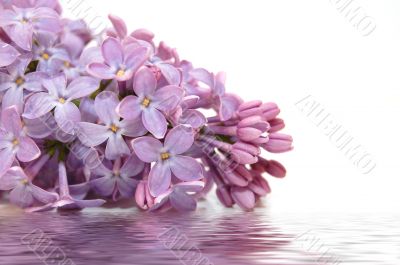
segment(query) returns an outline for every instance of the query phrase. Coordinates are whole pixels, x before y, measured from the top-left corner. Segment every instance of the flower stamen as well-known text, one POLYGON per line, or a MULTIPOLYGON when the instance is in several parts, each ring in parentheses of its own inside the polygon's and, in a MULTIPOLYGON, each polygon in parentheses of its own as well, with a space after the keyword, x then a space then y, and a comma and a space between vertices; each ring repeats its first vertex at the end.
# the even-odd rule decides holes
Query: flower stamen
POLYGON ((118 70, 117 74, 116 72, 117 77, 123 77, 125 75, 125 71, 121 69, 119 70, 118 70))
POLYGON ((50 56, 48 53, 42 53, 41 57, 45 60, 49 60, 50 56))
POLYGON ((22 77, 18 77, 15 81, 15 82, 18 86, 22 85, 25 81, 22 77))
POLYGON ((13 146, 17 146, 19 143, 18 139, 14 139, 12 142, 12 144, 13 146))
POLYGON ((59 100, 59 103, 63 104, 67 101, 63 98, 59 98, 58 102, 59 100))
POLYGON ((20 182, 21 184, 26 185, 30 182, 26 179, 22 179, 20 182))
POLYGON ((118 128, 117 126, 113 124, 113 125, 110 126, 110 130, 115 133, 119 130, 119 126, 118 128))
POLYGON ((166 160, 170 158, 170 154, 167 152, 163 152, 165 153, 161 153, 161 158, 162 160, 166 160))
POLYGON ((147 107, 150 105, 151 101, 150 99, 146 98, 145 97, 141 104, 142 106, 147 107))

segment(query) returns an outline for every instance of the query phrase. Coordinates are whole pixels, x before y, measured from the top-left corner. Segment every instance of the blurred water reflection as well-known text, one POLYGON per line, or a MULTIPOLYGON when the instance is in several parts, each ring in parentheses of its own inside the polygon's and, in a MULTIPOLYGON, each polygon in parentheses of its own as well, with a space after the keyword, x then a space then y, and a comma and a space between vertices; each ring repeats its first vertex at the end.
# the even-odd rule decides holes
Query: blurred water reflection
POLYGON ((26 214, 8 206, 0 206, 0 264, 14 265, 25 264, 59 264, 59 261, 50 259, 44 260, 37 256, 28 245, 21 243, 21 239, 38 229, 53 240, 51 245, 60 248, 73 263, 63 265, 98 264, 196 264, 195 258, 190 259, 190 252, 199 252, 203 259, 197 259, 198 264, 289 264, 373 264, 400 265, 400 220, 398 215, 330 215, 273 213, 267 208, 259 208, 255 212, 245 213, 238 209, 230 209, 216 208, 211 202, 201 202, 197 212, 189 214, 168 213, 164 214, 148 214, 132 209, 104 209, 86 210, 82 212, 26 214), (178 233, 182 240, 181 244, 172 244, 166 241, 177 239, 165 234, 169 232, 178 233))

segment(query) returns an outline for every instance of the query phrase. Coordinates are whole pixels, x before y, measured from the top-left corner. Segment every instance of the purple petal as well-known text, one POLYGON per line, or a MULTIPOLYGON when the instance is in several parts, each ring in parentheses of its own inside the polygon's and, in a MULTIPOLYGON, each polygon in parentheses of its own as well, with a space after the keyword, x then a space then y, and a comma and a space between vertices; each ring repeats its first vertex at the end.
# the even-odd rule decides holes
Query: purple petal
POLYGON ((176 85, 176 86, 180 85, 181 81, 181 72, 177 69, 173 65, 165 63, 160 63, 162 64, 157 64, 157 66, 160 70, 162 74, 170 85, 176 85))
POLYGON ((92 200, 74 200, 75 203, 78 207, 79 208, 83 209, 84 208, 98 207, 104 204, 107 201, 100 199, 94 199, 92 200))
POLYGON ((36 159, 40 156, 41 152, 37 145, 36 144, 31 138, 27 137, 21 137, 18 139, 19 143, 18 147, 17 156, 18 160, 22 162, 28 162, 32 161, 36 159))
POLYGON ((67 93, 66 94, 67 79, 65 75, 66 74, 60 74, 48 79, 44 79, 43 82, 43 86, 46 88, 50 95, 58 99, 60 97, 65 97, 67 93))
POLYGON ((72 134, 72 136, 75 132, 75 128, 77 123, 81 121, 81 117, 80 112, 77 106, 74 104, 70 102, 66 102, 65 104, 59 105, 55 108, 54 116, 56 121, 58 125, 62 130, 68 134, 72 134))
POLYGON ((171 181, 171 171, 167 164, 158 162, 153 167, 150 172, 149 177, 149 185, 150 193, 155 197, 159 196, 169 188, 171 181))
POLYGON ((91 185, 99 195, 106 196, 106 197, 110 196, 113 192, 116 184, 115 178, 114 178, 107 176, 105 177, 103 177, 95 179, 90 182, 91 185))
POLYGON ((16 60, 20 53, 13 47, 10 45, 0 41, 0 67, 2 67, 7 66, 11 64, 16 60))
POLYGON ((30 206, 34 203, 34 199, 30 190, 30 188, 28 185, 18 184, 15 189, 13 189, 10 193, 10 202, 21 207, 21 208, 25 208, 30 206))
POLYGON ((182 180, 183 181, 191 181, 198 180, 202 178, 202 168, 198 161, 191 157, 177 155, 171 158, 170 159, 170 165, 172 173, 178 178, 182 180))
POLYGON ((156 108, 166 113, 167 113, 172 110, 174 110, 181 101, 183 97, 184 91, 180 87, 174 86, 167 86, 157 90, 154 95, 152 104, 156 108))
POLYGON ((116 112, 123 118, 129 120, 134 120, 138 118, 142 112, 142 109, 139 100, 136 96, 126 96, 121 102, 118 106, 117 105, 116 112))
POLYGON ((12 106, 16 106, 19 113, 23 111, 23 90, 20 88, 11 88, 7 90, 7 91, 4 95, 2 101, 3 101, 2 104, 3 109, 12 106))
POLYGON ((80 140, 83 144, 87 146, 94 147, 99 145, 106 141, 111 135, 113 131, 110 131, 108 127, 91 123, 83 122, 81 122, 77 124, 77 126, 78 130, 77 135, 80 140))
POLYGON ((109 15, 108 17, 113 25, 119 38, 123 39, 123 38, 127 36, 127 28, 125 23, 122 19, 118 17, 113 15, 109 15))
POLYGON ((133 88, 135 92, 138 96, 148 96, 153 95, 156 89, 157 83, 157 81, 153 73, 150 69, 146 67, 138 71, 135 76, 133 88))
POLYGON ((93 78, 89 77, 79 77, 71 82, 69 86, 67 88, 67 95, 64 95, 71 100, 80 98, 85 97, 89 95, 98 89, 99 85, 99 81, 93 78))
POLYGON ((110 160, 113 160, 124 155, 129 155, 130 151, 128 146, 122 136, 117 134, 111 134, 111 135, 108 140, 106 147, 105 154, 106 158, 110 160))
POLYGON ((219 114, 222 121, 224 121, 228 120, 233 117, 237 109, 240 104, 240 101, 235 97, 231 95, 225 95, 220 98, 220 105, 219 114))
POLYGON ((1 160, 0 167, 0 176, 10 168, 14 161, 15 157, 11 149, 7 148, 0 150, 0 162, 1 160))
POLYGON ((166 136, 164 145, 167 150, 172 154, 181 154, 187 151, 193 145, 194 141, 194 133, 192 128, 183 125, 179 125, 171 130, 170 131, 166 136))
POLYGON ((119 177, 117 181, 117 186, 120 193, 122 197, 127 198, 133 198, 135 193, 135 189, 138 183, 138 181, 134 179, 130 178, 123 178, 119 177))
POLYGON ((42 189, 41 188, 34 185, 30 185, 31 191, 32 189, 32 194, 35 199, 43 203, 51 203, 57 201, 59 198, 58 194, 56 193, 49 192, 42 189))
POLYGON ((187 194, 182 192, 174 191, 169 197, 171 204, 176 210, 185 212, 190 211, 194 211, 196 208, 197 204, 195 199, 187 194))
POLYGON ((4 29, 9 37, 21 48, 27 51, 31 51, 32 47, 32 42, 33 30, 31 26, 27 23, 25 24, 20 23, 13 25, 5 27, 4 28, 4 29))
POLYGON ((34 72, 25 75, 25 83, 23 84, 23 88, 29 91, 34 92, 38 92, 42 91, 42 80, 46 78, 46 74, 41 72, 34 72))
POLYGON ((145 164, 134 154, 132 154, 125 162, 121 168, 120 171, 121 176, 126 177, 130 177, 135 176, 142 172, 144 168, 145 164))
POLYGON ((28 98, 28 99, 26 103, 24 112, 23 116, 28 119, 35 119, 40 117, 46 114, 52 110, 57 104, 53 98, 51 97, 46 93, 41 92, 35 94, 28 98))
POLYGON ((165 117, 161 112, 154 108, 149 107, 144 110, 142 116, 142 121, 146 129, 151 133, 157 138, 160 139, 164 137, 166 133, 167 129, 167 125, 168 125, 165 117))
POLYGON ((95 98, 94 107, 96 112, 99 118, 105 125, 109 126, 114 125, 119 121, 119 117, 115 111, 119 103, 119 101, 116 94, 110 91, 105 91, 101 93, 95 98))
POLYGON ((137 120, 124 120, 119 123, 119 127, 120 125, 122 135, 130 137, 137 137, 145 135, 147 132, 146 128, 144 126, 141 119, 139 118, 135 119, 137 120))
POLYGON ((201 112, 197 110, 190 109, 185 111, 184 112, 182 116, 181 116, 179 121, 181 124, 185 124, 189 125, 195 129, 198 129, 204 126, 207 122, 207 120, 205 116, 201 112))
POLYGON ((214 79, 213 75, 206 70, 202 68, 197 68, 199 69, 194 69, 189 72, 191 73, 189 73, 191 77, 207 85, 208 87, 213 88, 214 86, 214 79))
POLYGON ((113 79, 115 76, 115 71, 110 67, 102 63, 95 62, 88 65, 87 70, 88 73, 93 76, 100 79, 113 79))
POLYGON ((132 147, 134 151, 141 161, 142 160, 143 162, 150 163, 156 161, 158 161, 160 157, 161 151, 163 147, 162 143, 158 140, 151 137, 145 136, 147 137, 141 137, 136 139, 132 141, 132 147))
POLYGON ((202 181, 191 181, 189 182, 184 182, 176 184, 174 187, 175 190, 179 190, 181 192, 193 192, 197 193, 203 190, 205 186, 205 183, 202 181))
POLYGON ((123 49, 121 44, 120 41, 114 38, 107 38, 103 43, 101 47, 102 51, 102 54, 106 63, 112 67, 114 67, 118 69, 123 63, 124 59, 123 49))
POLYGON ((146 61, 148 58, 149 54, 149 50, 145 47, 140 47, 131 51, 127 56, 125 60, 125 64, 128 70, 129 69, 132 73, 132 74, 136 72, 146 61))
POLYGON ((0 176, 0 190, 7 191, 13 189, 23 180, 27 180, 27 177, 24 172, 20 167, 13 167, 8 170, 7 171, 4 175, 0 176))
POLYGON ((24 119, 25 128, 27 133, 31 138, 42 139, 47 137, 53 133, 53 131, 57 130, 58 127, 52 114, 48 113, 46 114, 40 118, 34 119, 24 119))
POLYGON ((255 204, 255 196, 253 192, 246 188, 242 187, 233 187, 231 190, 231 194, 234 201, 244 210, 250 210, 254 208, 255 204))
POLYGON ((17 110, 15 106, 2 110, 1 117, 2 124, 5 130, 12 133, 15 137, 21 134, 22 126, 20 115, 17 110))

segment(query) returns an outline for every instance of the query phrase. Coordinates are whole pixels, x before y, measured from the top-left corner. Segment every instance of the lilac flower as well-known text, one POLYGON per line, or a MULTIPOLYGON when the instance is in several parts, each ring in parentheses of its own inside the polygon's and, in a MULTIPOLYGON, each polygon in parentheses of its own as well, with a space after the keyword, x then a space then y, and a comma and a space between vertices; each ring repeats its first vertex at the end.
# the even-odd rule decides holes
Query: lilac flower
POLYGON ((204 187, 204 182, 200 181, 193 181, 187 182, 179 183, 170 188, 168 191, 160 195, 156 198, 154 202, 154 206, 149 210, 154 211, 165 211, 173 208, 177 210, 182 212, 193 211, 196 209, 197 204, 196 200, 193 195, 202 191, 204 187))
POLYGON ((11 64, 17 59, 20 54, 14 47, 8 44, 1 41, 0 42, 0 67, 2 67, 7 66, 11 64))
POLYGON ((43 85, 47 92, 40 92, 33 95, 26 102, 24 117, 28 119, 35 119, 43 116, 54 109, 55 119, 61 130, 69 134, 74 134, 75 127, 74 125, 82 119, 78 108, 72 101, 89 95, 95 91, 98 87, 99 83, 96 79, 89 77, 80 77, 74 80, 67 86, 66 76, 62 74, 52 78, 43 80, 43 85))
POLYGON ((171 130, 167 135, 163 144, 158 140, 151 137, 142 137, 132 141, 132 146, 135 152, 141 160, 147 163, 157 162, 152 168, 149 175, 149 185, 151 194, 156 197, 166 191, 169 187, 171 183, 171 178, 172 174, 179 179, 183 181, 194 181, 202 178, 202 168, 198 162, 193 158, 181 155, 188 150, 194 144, 194 137, 192 129, 181 125, 171 130))
POLYGON ((32 48, 33 33, 39 31, 43 31, 56 32, 60 30, 60 22, 59 15, 53 10, 47 7, 29 8, 19 8, 14 6, 12 9, 0 10, 0 25, 12 40, 21 48, 29 52, 32 48))
POLYGON ((95 110, 101 123, 102 124, 96 124, 85 122, 80 122, 78 125, 79 131, 78 136, 82 143, 88 146, 93 147, 97 146, 107 141, 105 154, 107 159, 112 160, 122 156, 123 155, 130 155, 130 150, 123 137, 123 136, 132 137, 136 137, 144 135, 147 131, 138 119, 134 120, 123 120, 121 121, 115 110, 119 102, 116 94, 110 91, 106 91, 101 93, 96 97, 94 105, 95 110))
POLYGON ((180 87, 174 86, 167 86, 157 89, 157 81, 152 71, 147 68, 144 68, 136 73, 133 87, 137 96, 129 96, 124 98, 117 108, 118 114, 122 117, 129 120, 133 120, 140 117, 146 129, 150 132, 157 138, 163 138, 167 130, 167 122, 164 113, 168 113, 176 108, 183 97, 183 91, 180 87))
POLYGON ((102 47, 102 54, 104 59, 104 63, 99 63, 95 62, 88 65, 88 72, 92 75, 98 78, 103 79, 115 79, 119 81, 125 81, 131 79, 134 74, 144 63, 148 57, 148 49, 145 47, 139 47, 135 49, 125 53, 123 45, 117 39, 113 38, 108 38, 103 42, 102 47))
POLYGON ((92 186, 100 195, 108 197, 112 195, 114 200, 117 200, 118 195, 124 198, 133 198, 138 181, 132 178, 142 172, 144 168, 144 163, 138 159, 138 157, 134 154, 133 154, 127 158, 125 162, 121 168, 121 162, 122 162, 120 158, 115 161, 112 170, 103 165, 102 165, 94 170, 95 175, 102 176, 93 180, 90 183, 92 186))
POLYGON ((65 165, 63 162, 60 162, 58 167, 59 175, 59 188, 60 192, 59 197, 56 201, 49 203, 44 206, 40 207, 33 207, 26 210, 29 212, 36 212, 49 211, 56 208, 63 210, 70 210, 81 209, 89 207, 98 207, 105 203, 105 201, 101 199, 87 200, 76 199, 72 197, 69 190, 68 181, 65 165))
POLYGON ((8 74, 0 72, 0 92, 5 91, 5 94, 2 100, 2 108, 4 109, 14 105, 17 107, 19 113, 22 113, 23 109, 24 99, 24 90, 27 90, 31 92, 38 92, 42 90, 41 80, 47 76, 41 72, 36 72, 25 74, 29 63, 31 59, 29 56, 24 56, 18 58, 13 64, 7 67, 8 74))
POLYGON ((19 113, 15 107, 11 107, 2 111, 1 116, 1 120, 2 128, 0 128, 0 175, 1 175, 10 168, 15 158, 22 162, 29 162, 34 160, 40 156, 41 152, 35 142, 30 138, 25 135, 22 129, 22 125, 19 113))
POLYGON ((135 199, 137 206, 144 210, 148 210, 150 208, 154 205, 155 198, 150 194, 150 190, 149 189, 147 180, 141 180, 143 181, 139 181, 135 193, 135 199))
POLYGON ((50 75, 55 75, 60 72, 60 65, 69 63, 69 56, 67 50, 60 45, 56 45, 58 40, 57 35, 52 34, 47 32, 41 32, 34 35, 35 40, 34 44, 32 49, 33 59, 39 62, 38 63, 37 70, 46 73, 50 75))
POLYGON ((7 191, 11 190, 10 195, 10 199, 11 203, 15 204, 23 208, 30 207, 36 204, 41 203, 47 204, 53 202, 55 202, 58 198, 58 194, 49 192, 44 190, 37 186, 33 184, 26 175, 24 171, 19 167, 12 167, 2 176, 0 178, 0 190, 7 191))
POLYGON ((225 93, 225 81, 226 77, 224 72, 220 72, 216 75, 215 75, 202 68, 194 69, 190 72, 191 76, 197 80, 202 82, 208 86, 211 90, 211 97, 212 98, 208 99, 209 103, 217 105, 220 119, 224 121, 228 120, 233 117, 240 104, 242 103, 240 98, 232 94, 225 93))

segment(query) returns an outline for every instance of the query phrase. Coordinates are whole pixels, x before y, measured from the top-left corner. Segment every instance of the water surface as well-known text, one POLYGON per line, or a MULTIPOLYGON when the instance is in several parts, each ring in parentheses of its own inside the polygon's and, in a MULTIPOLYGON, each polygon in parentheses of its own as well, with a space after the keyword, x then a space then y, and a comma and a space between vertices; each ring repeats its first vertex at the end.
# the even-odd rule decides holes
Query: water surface
POLYGON ((197 212, 189 214, 168 213, 164 214, 149 214, 131 208, 123 209, 93 209, 77 212, 27 214, 5 205, 0 206, 0 264, 14 265, 27 264, 62 264, 66 265, 95 264, 158 264, 268 264, 275 265, 279 264, 294 265, 329 264, 400 265, 400 219, 398 214, 333 214, 285 213, 273 212, 267 207, 257 209, 253 212, 244 212, 239 209, 226 209, 214 206, 214 202, 200 202, 197 212))

